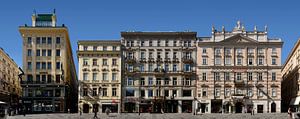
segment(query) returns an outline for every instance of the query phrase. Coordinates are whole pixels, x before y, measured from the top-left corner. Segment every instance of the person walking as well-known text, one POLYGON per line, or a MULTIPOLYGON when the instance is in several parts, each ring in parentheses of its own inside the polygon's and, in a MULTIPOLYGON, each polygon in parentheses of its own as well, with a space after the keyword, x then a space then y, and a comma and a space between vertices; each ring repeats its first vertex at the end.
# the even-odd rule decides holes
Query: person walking
POLYGON ((92 118, 97 119, 98 119, 97 114, 98 111, 95 107, 94 109, 94 117, 92 118))
POLYGON ((292 111, 290 107, 288 109, 288 114, 290 119, 292 119, 292 111))
POLYGON ((26 116, 26 107, 24 105, 23 110, 23 116, 26 116))
POLYGON ((108 116, 110 112, 110 109, 108 108, 106 108, 105 112, 108 116))

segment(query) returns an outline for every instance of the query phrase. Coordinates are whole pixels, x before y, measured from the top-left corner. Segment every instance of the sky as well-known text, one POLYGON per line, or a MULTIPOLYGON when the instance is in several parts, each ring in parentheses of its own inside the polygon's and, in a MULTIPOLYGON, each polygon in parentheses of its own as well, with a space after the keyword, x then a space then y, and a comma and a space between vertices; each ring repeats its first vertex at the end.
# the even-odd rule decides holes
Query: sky
POLYGON ((3 0, 0 4, 0 46, 15 60, 18 65, 22 67, 22 39, 18 30, 18 27, 25 24, 31 25, 31 16, 34 10, 38 13, 52 13, 54 8, 56 11, 58 25, 65 24, 68 28, 75 62, 77 68, 77 58, 76 53, 78 40, 99 40, 120 39, 120 31, 127 31, 184 31, 188 30, 197 32, 198 36, 211 36, 211 27, 214 26, 220 31, 223 24, 226 30, 232 30, 238 20, 240 20, 247 30, 252 31, 255 25, 257 25, 258 30, 264 30, 264 26, 268 25, 268 38, 281 38, 284 42, 282 50, 282 64, 284 64, 287 56, 300 36, 300 6, 299 8, 300 1, 294 0, 275 1, 261 0, 251 0, 246 1, 242 0, 83 0, 22 0, 3 0))

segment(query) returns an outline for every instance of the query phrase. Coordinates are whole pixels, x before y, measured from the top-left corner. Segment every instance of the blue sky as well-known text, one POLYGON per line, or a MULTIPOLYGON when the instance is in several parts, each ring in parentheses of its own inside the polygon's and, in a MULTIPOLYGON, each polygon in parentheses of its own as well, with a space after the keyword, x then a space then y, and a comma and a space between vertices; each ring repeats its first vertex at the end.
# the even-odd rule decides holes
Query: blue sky
POLYGON ((76 1, 58 0, 10 0, 8 1, 1 1, 0 8, 0 32, 1 36, 0 41, 0 47, 4 48, 7 53, 16 61, 19 66, 22 66, 22 40, 18 31, 18 26, 26 24, 31 24, 31 17, 34 9, 39 13, 45 13, 52 12, 55 7, 59 25, 64 24, 68 27, 73 49, 73 53, 76 63, 77 61, 76 53, 77 47, 77 41, 84 39, 94 40, 105 39, 120 39, 120 31, 126 31, 130 30, 141 31, 180 31, 189 30, 198 32, 198 36, 210 36, 212 24, 219 30, 223 24, 227 30, 231 30, 235 25, 237 20, 241 20, 247 30, 253 30, 255 24, 259 30, 263 30, 265 25, 268 25, 268 33, 270 38, 281 38, 284 42, 282 57, 282 65, 297 39, 300 37, 300 6, 299 8, 300 1, 271 1, 253 0, 249 1, 235 0, 118 0, 88 0, 84 1, 80 0, 76 1))

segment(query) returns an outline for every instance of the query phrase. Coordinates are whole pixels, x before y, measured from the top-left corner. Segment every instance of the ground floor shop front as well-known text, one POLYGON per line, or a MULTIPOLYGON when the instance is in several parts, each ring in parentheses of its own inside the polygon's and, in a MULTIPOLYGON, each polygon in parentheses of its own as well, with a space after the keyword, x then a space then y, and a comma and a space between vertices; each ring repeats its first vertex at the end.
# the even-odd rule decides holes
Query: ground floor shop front
POLYGON ((252 111, 255 113, 280 113, 281 103, 280 101, 261 100, 243 99, 233 99, 235 100, 229 99, 212 99, 210 100, 198 100, 196 104, 196 112, 197 114, 206 113, 251 113, 252 111))
POLYGON ((137 112, 144 113, 192 113, 193 111, 193 100, 180 100, 162 99, 144 99, 139 102, 138 99, 134 100, 135 99, 128 99, 124 101, 123 105, 122 112, 127 113, 139 113, 137 112))
POLYGON ((84 113, 94 113, 95 111, 99 113, 105 113, 106 110, 108 110, 112 113, 120 113, 120 109, 121 109, 120 107, 121 105, 119 100, 103 100, 105 101, 97 100, 89 100, 91 101, 84 100, 80 100, 79 103, 79 107, 78 111, 84 113))
POLYGON ((64 98, 23 98, 23 106, 21 110, 24 111, 26 111, 26 113, 58 113, 65 112, 67 111, 66 106, 66 104, 64 98))

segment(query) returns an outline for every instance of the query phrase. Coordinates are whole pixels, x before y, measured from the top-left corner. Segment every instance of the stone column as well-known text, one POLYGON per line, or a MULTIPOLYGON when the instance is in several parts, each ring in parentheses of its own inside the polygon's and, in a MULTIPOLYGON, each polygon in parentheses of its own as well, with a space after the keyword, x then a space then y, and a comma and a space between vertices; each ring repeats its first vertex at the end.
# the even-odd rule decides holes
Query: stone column
POLYGON ((231 105, 229 105, 229 113, 231 113, 231 105))
POLYGON ((178 113, 182 113, 182 101, 180 99, 178 102, 178 113))

